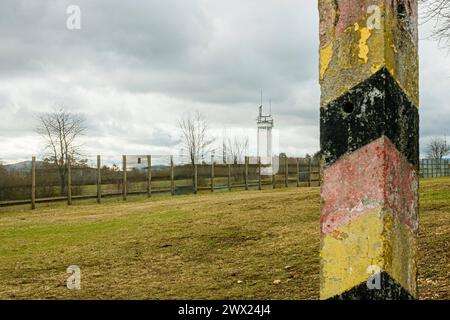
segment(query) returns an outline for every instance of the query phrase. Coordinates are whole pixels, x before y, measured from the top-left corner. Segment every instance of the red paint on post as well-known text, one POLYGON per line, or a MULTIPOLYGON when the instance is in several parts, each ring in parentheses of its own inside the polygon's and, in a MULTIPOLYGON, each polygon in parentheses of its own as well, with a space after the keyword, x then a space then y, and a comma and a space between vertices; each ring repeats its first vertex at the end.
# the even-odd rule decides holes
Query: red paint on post
POLYGON ((417 204, 418 190, 418 182, 415 169, 398 151, 388 138, 383 137, 341 159, 336 163, 324 170, 324 184, 321 191, 322 201, 321 230, 322 234, 332 233, 339 227, 348 223, 354 219, 376 208, 381 208, 389 211, 417 235, 418 229, 418 208, 417 204))

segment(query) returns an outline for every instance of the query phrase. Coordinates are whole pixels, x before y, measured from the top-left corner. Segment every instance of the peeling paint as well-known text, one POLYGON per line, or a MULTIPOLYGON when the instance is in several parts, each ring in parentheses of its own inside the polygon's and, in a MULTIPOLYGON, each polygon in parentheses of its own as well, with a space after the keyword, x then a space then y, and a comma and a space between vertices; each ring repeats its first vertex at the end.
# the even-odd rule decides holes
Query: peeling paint
MULTIPOLYGON (((337 9, 330 3, 328 10, 321 14, 321 48, 333 43, 332 57, 325 71, 321 74, 320 83, 322 87, 321 106, 324 107, 338 97, 384 67, 386 67, 402 89, 417 108, 419 107, 418 78, 417 30, 413 27, 416 20, 416 0, 409 0, 413 9, 411 21, 404 21, 399 19, 391 4, 384 0, 371 1, 337 0, 337 9), (381 30, 367 28, 367 20, 370 16, 366 14, 366 7, 370 4, 378 4, 381 10, 382 18, 381 30), (336 27, 331 23, 338 21, 336 27)), ((320 2, 334 2, 326 0, 320 0, 320 2)))
POLYGON ((413 299, 417 294, 417 243, 419 222, 418 193, 419 121, 417 0, 325 0, 319 0, 320 22, 321 146, 324 164, 321 197, 321 299, 413 299), (381 278, 382 288, 375 290, 367 286, 367 281, 372 274, 367 272, 374 269, 381 278), (370 28, 369 6, 376 6, 379 17, 377 28, 370 28), (403 14, 398 14, 400 1, 403 14))
POLYGON ((353 220, 322 239, 320 254, 322 258, 321 281, 321 299, 328 299, 345 292, 367 281, 370 275, 367 271, 369 267, 375 266, 386 273, 412 295, 417 295, 416 279, 417 275, 417 267, 415 263, 417 252, 417 240, 413 233, 400 222, 394 218, 390 212, 380 208, 374 208, 365 214, 353 220))
POLYGON ((333 43, 331 43, 326 46, 326 47, 320 49, 320 79, 323 79, 325 73, 328 68, 329 65, 332 58, 333 48, 333 43))
POLYGON ((360 34, 359 47, 359 52, 358 57, 366 64, 368 61, 369 47, 367 44, 367 42, 371 35, 371 31, 367 28, 363 28, 359 29, 360 34))

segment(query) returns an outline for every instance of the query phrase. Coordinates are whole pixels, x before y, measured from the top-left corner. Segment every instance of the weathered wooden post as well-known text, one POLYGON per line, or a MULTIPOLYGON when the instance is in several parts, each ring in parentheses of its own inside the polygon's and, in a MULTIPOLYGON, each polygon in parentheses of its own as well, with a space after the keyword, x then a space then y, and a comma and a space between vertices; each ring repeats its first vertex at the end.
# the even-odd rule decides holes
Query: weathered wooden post
POLYGON ((232 190, 231 181, 231 173, 232 167, 230 163, 228 165, 228 190, 230 191, 232 190))
POLYGON ((67 203, 68 205, 72 205, 72 175, 71 164, 71 160, 70 156, 68 157, 67 158, 67 203))
POLYGON ((285 187, 287 188, 289 185, 289 160, 287 156, 285 158, 285 187))
POLYGON ((196 162, 194 164, 194 194, 197 194, 198 192, 198 166, 196 162))
POLYGON ((31 209, 34 210, 36 209, 36 157, 34 156, 32 157, 31 176, 31 209))
POLYGON ((214 170, 215 168, 214 169, 215 164, 214 157, 212 154, 211 159, 211 167, 210 178, 210 182, 211 192, 214 192, 214 178, 215 174, 214 170))
POLYGON ((323 169, 321 224, 321 299, 414 299, 417 295, 417 268, 416 261, 418 226, 418 165, 419 161, 418 68, 418 40, 417 0, 319 0, 320 26, 321 143, 323 169))
POLYGON ((153 156, 149 155, 147 157, 147 166, 148 164, 147 173, 147 193, 148 197, 151 197, 152 195, 152 157, 153 156))
POLYGON ((97 177, 96 181, 97 193, 97 203, 101 204, 101 196, 102 198, 101 189, 101 156, 99 155, 97 155, 97 177))
POLYGON ((174 170, 174 163, 173 156, 170 156, 170 166, 171 174, 170 172, 171 178, 170 176, 171 182, 171 194, 172 196, 175 195, 175 191, 174 170))
MULTIPOLYGON (((276 170, 275 172, 274 167, 272 164, 272 188, 275 189, 276 187, 276 170)), ((278 157, 278 161, 279 163, 279 159, 278 157)))
POLYGON ((262 157, 258 156, 258 188, 261 192, 262 188, 262 165, 261 158, 262 157))
POLYGON ((297 177, 296 181, 297 185, 297 187, 300 187, 300 159, 298 158, 296 158, 296 165, 297 171, 296 173, 297 177))
POLYGON ((309 157, 308 166, 308 186, 311 187, 312 185, 312 157, 309 157))
POLYGON ((245 183, 245 190, 249 190, 248 174, 249 172, 249 158, 247 155, 245 158, 245 171, 244 175, 245 183))
POLYGON ((122 163, 123 177, 123 183, 122 188, 123 200, 126 201, 127 199, 127 159, 126 155, 123 155, 122 163))

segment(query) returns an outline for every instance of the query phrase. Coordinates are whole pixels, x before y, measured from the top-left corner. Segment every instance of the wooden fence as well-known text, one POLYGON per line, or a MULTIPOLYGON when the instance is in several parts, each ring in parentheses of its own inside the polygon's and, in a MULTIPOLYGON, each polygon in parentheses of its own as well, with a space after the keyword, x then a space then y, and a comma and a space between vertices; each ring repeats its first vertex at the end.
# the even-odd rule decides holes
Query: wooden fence
POLYGON ((309 158, 274 157, 271 161, 264 163, 259 157, 245 157, 245 161, 229 163, 212 159, 207 163, 203 161, 195 165, 179 161, 175 161, 173 156, 124 156, 120 160, 112 161, 98 156, 88 165, 84 163, 68 163, 65 172, 61 172, 55 165, 41 161, 37 162, 33 156, 29 170, 22 171, 20 183, 12 184, 8 186, 0 185, 0 206, 6 206, 30 204, 32 209, 36 209, 36 204, 57 201, 66 201, 69 206, 76 200, 83 199, 95 199, 99 203, 106 197, 122 197, 125 202, 130 195, 144 195, 149 197, 164 193, 175 195, 203 192, 207 191, 212 192, 229 191, 233 189, 251 190, 260 190, 268 188, 291 187, 303 187, 320 186, 321 182, 319 161, 309 158))

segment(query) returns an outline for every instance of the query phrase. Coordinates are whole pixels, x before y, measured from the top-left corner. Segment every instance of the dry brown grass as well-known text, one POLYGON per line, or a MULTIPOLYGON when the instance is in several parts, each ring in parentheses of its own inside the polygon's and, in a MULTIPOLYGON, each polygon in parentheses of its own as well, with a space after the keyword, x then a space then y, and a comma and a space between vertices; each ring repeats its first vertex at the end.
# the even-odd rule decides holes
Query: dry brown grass
MULTIPOLYGON (((126 203, 113 199, 101 205, 82 202, 69 208, 62 204, 45 206, 34 212, 19 208, 0 209, 0 298, 15 299, 225 299, 318 299, 319 271, 319 188, 291 188, 274 190, 205 194, 196 196, 162 197, 151 199, 136 198, 126 203), (82 288, 79 292, 66 289, 66 267, 74 264, 80 266, 82 271, 82 288)), ((450 298, 448 264, 450 216, 450 179, 424 181, 420 252, 420 285, 422 298, 450 298)))

